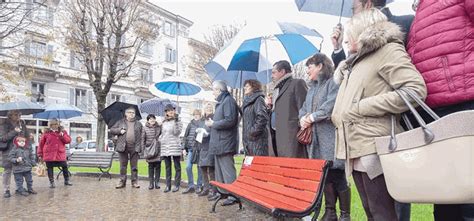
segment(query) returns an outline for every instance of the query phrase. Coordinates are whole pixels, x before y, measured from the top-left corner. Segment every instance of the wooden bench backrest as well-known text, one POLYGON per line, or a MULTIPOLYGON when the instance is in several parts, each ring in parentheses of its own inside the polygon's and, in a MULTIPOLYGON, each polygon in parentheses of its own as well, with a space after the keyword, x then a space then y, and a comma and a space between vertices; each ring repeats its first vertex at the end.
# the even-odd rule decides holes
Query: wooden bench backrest
MULTIPOLYGON (((247 157, 244 161, 240 175, 235 183, 243 188, 256 191, 280 202, 284 202, 302 209, 304 209, 313 204, 316 199, 316 195, 320 189, 320 182, 323 178, 325 162, 324 160, 316 160, 289 158, 263 157, 251 157, 254 159, 247 157)), ((286 206, 282 205, 283 209, 286 206)))
POLYGON ((83 164, 85 165, 89 164, 94 163, 98 165, 106 166, 111 165, 113 152, 74 152, 69 158, 69 163, 72 165, 79 165, 83 164))

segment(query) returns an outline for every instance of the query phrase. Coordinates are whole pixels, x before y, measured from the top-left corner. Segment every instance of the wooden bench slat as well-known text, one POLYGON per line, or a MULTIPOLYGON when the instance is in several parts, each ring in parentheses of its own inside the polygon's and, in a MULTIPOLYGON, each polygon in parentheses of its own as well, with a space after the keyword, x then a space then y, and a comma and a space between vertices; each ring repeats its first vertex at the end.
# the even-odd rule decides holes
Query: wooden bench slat
POLYGON ((279 202, 291 205, 301 210, 307 209, 311 204, 311 202, 308 202, 293 198, 285 195, 279 194, 275 194, 275 192, 260 188, 255 185, 250 185, 246 183, 238 181, 235 185, 236 186, 254 193, 257 195, 262 195, 279 202))
MULTIPOLYGON (((265 182, 254 178, 253 177, 243 176, 239 176, 238 181, 244 183, 263 189, 274 192, 275 195, 285 195, 285 196, 311 203, 315 196, 315 194, 311 192, 286 187, 282 185, 269 182, 265 182)), ((316 188, 312 192, 316 192, 314 191, 316 188)))
POLYGON ((268 173, 279 175, 287 177, 293 177, 291 178, 310 180, 319 182, 321 179, 322 172, 318 171, 302 169, 298 169, 298 171, 295 171, 295 169, 291 169, 283 167, 276 166, 262 165, 252 165, 251 168, 244 168, 259 172, 268 173))
POLYGON ((284 203, 278 201, 262 195, 257 195, 254 193, 248 190, 243 189, 239 187, 229 184, 215 183, 214 181, 213 185, 234 193, 238 196, 242 197, 246 199, 262 206, 270 210, 272 210, 278 208, 283 208, 286 210, 291 210, 297 212, 301 211, 301 209, 292 205, 284 203))
POLYGON ((260 180, 266 181, 279 184, 297 189, 300 189, 312 192, 316 191, 318 186, 319 186, 319 182, 315 181, 305 180, 300 180, 283 176, 268 173, 264 173, 247 169, 242 169, 241 172, 242 175, 254 178, 260 180))
MULTIPOLYGON (((322 168, 324 167, 324 162, 322 161, 307 160, 303 161, 301 159, 297 158, 289 158, 261 157, 255 157, 252 162, 252 164, 267 165, 286 167, 290 168, 294 168, 305 169, 314 170, 314 168, 322 168)), ((321 170, 318 171, 322 171, 322 169, 321 170)))

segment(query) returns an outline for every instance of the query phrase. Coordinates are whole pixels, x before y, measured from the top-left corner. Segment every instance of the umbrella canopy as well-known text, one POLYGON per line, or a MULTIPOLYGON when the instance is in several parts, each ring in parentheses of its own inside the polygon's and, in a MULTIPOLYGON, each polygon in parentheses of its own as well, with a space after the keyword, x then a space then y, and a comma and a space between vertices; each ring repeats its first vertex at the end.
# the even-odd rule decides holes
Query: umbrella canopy
POLYGON ((316 31, 299 24, 283 22, 272 22, 268 25, 256 24, 245 26, 234 38, 229 44, 216 55, 212 61, 205 65, 206 70, 213 80, 225 80, 231 86, 235 88, 240 88, 245 80, 250 79, 255 79, 266 85, 270 80, 271 70, 274 63, 280 60, 286 60, 293 64, 297 63, 318 52, 322 41, 322 36, 316 31))
POLYGON ((176 95, 179 100, 179 96, 190 96, 198 94, 202 89, 199 85, 194 82, 184 78, 176 76, 168 77, 149 86, 149 91, 156 96, 161 97, 164 95, 162 94, 176 95))
POLYGON ((138 106, 134 104, 127 103, 116 101, 110 105, 100 112, 104 120, 109 128, 113 126, 116 122, 124 118, 125 116, 125 110, 129 108, 129 107, 133 107, 135 110, 136 114, 135 119, 137 120, 141 120, 141 115, 138 106))
POLYGON ((153 98, 144 102, 139 105, 140 112, 149 114, 153 114, 156 116, 164 116, 165 114, 164 108, 165 108, 167 104, 171 104, 176 108, 179 114, 181 110, 181 108, 177 107, 176 103, 169 100, 170 99, 158 98, 153 98))
POLYGON ((0 105, 0 116, 7 116, 8 111, 18 111, 23 115, 27 115, 36 113, 44 111, 45 109, 42 105, 28 101, 16 101, 18 102, 14 102, 2 103, 0 105))
POLYGON ((33 116, 34 118, 45 119, 54 119, 52 118, 61 119, 68 119, 74 117, 80 116, 84 113, 80 109, 74 106, 67 104, 50 104, 45 107, 45 108, 44 112, 34 114, 33 116))
MULTIPOLYGON (((300 11, 312 12, 332 15, 342 17, 352 17, 352 12, 353 0, 294 0, 297 6, 300 11)), ((387 0, 386 2, 387 4, 393 2, 393 0, 387 0)))

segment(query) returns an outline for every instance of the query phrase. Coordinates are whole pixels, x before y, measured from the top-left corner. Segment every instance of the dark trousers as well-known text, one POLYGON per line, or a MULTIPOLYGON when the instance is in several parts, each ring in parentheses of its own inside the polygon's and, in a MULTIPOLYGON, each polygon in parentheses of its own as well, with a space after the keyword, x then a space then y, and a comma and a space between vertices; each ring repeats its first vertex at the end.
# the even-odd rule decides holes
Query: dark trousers
POLYGON ((128 161, 130 161, 131 169, 131 179, 132 183, 133 183, 137 182, 138 178, 138 172, 137 165, 139 157, 139 155, 135 150, 134 148, 129 148, 127 147, 125 152, 123 152, 119 153, 120 169, 121 182, 126 182, 127 178, 127 173, 128 161))
POLYGON ((409 203, 402 203, 395 201, 395 207, 397 215, 399 221, 410 221, 411 211, 411 204, 409 203))
POLYGON ((65 161, 52 161, 50 162, 46 162, 47 171, 49 180, 50 182, 54 182, 54 167, 61 167, 61 168, 65 182, 67 180, 69 180, 69 176, 70 174, 68 170, 67 162, 65 161))
POLYGON ((181 176, 181 166, 180 161, 181 157, 179 156, 167 156, 162 158, 165 162, 166 172, 166 186, 169 187, 171 186, 171 179, 172 175, 171 166, 173 160, 173 162, 176 174, 175 175, 174 183, 176 187, 179 187, 180 186, 181 176))
POLYGON ((18 192, 24 192, 25 190, 23 186, 23 182, 25 179, 27 186, 27 190, 33 190, 32 186, 33 186, 32 172, 30 171, 25 171, 27 172, 14 173, 14 177, 18 192))
POLYGON ((366 173, 357 171, 353 171, 353 178, 360 196, 365 212, 367 216, 367 219, 377 221, 397 221, 398 219, 395 211, 395 207, 394 200, 389 194, 386 185, 385 180, 383 174, 371 180, 366 173))
POLYGON ((203 183, 204 189, 215 189, 210 186, 210 181, 215 181, 215 176, 214 167, 206 166, 201 166, 200 169, 202 173, 203 183))
POLYGON ((342 192, 348 189, 348 187, 347 180, 345 175, 345 171, 340 169, 329 169, 328 174, 326 180, 326 184, 332 184, 336 190, 338 192, 342 192))
POLYGON ((156 161, 158 162, 150 162, 148 163, 149 177, 149 181, 151 182, 155 182, 157 185, 159 182, 161 171, 161 161, 156 161))

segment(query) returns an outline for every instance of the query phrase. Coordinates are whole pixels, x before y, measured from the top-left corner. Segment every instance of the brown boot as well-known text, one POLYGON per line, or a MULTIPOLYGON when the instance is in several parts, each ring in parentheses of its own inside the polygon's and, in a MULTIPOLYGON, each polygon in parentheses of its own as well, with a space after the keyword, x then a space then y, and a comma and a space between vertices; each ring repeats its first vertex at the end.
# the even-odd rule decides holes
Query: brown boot
POLYGON ((351 219, 350 215, 351 201, 351 193, 350 188, 347 188, 346 190, 339 192, 338 193, 339 198, 340 216, 339 220, 342 221, 350 221, 351 219))
POLYGON ((335 205, 336 205, 337 197, 336 191, 332 183, 326 183, 325 186, 324 190, 325 206, 325 212, 322 218, 321 217, 321 221, 337 221, 338 219, 337 217, 335 205))

